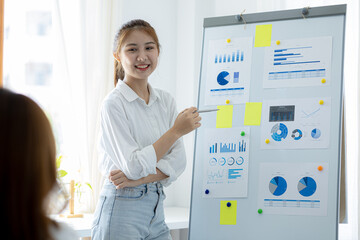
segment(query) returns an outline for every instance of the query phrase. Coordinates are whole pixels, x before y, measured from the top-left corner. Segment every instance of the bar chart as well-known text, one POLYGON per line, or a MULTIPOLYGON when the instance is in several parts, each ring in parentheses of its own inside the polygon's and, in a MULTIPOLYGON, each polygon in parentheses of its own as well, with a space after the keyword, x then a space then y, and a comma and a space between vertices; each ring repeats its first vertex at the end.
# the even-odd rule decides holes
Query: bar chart
POLYGON ((220 152, 223 153, 232 152, 236 152, 236 144, 232 143, 226 144, 220 143, 220 152))
POLYGON ((266 49, 264 59, 264 87, 268 88, 287 87, 315 86, 329 84, 330 82, 331 73, 330 69, 332 40, 331 37, 321 37, 317 38, 291 39, 281 41, 280 46, 274 43, 270 48, 266 49))
POLYGON ((214 63, 217 64, 221 64, 235 62, 243 62, 244 60, 244 51, 236 50, 236 52, 226 53, 216 54, 215 56, 214 63))
POLYGON ((307 50, 312 49, 312 46, 305 46, 303 47, 299 47, 280 49, 275 49, 273 53, 273 65, 276 66, 297 65, 301 65, 305 69, 297 70, 279 71, 269 72, 269 80, 292 79, 306 78, 321 77, 326 77, 326 68, 312 68, 313 64, 317 64, 320 63, 320 60, 313 59, 309 59, 306 55, 305 49, 307 50))
POLYGON ((224 143, 220 142, 218 145, 218 143, 215 143, 210 146, 209 147, 209 152, 210 154, 223 153, 231 153, 236 152, 243 153, 247 151, 247 144, 245 140, 242 140, 238 142, 238 146, 237 148, 237 143, 224 143), (218 146, 219 145, 219 148, 218 146))

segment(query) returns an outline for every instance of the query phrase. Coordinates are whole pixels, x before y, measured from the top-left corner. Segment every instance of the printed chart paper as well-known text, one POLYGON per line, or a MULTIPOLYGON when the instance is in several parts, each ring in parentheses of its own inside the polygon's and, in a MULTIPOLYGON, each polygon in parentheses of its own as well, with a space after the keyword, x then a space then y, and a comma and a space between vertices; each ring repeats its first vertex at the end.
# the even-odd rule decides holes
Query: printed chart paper
POLYGON ((204 154, 203 165, 204 172, 203 183, 203 197, 210 198, 237 197, 247 197, 249 156, 249 149, 250 127, 244 127, 242 128, 220 129, 206 129, 205 136, 206 141, 204 145, 204 151, 208 154, 204 154), (242 131, 244 136, 241 136, 242 131))
POLYGON ((245 38, 234 38, 228 43, 226 39, 214 40, 209 41, 208 51, 207 70, 204 77, 206 81, 205 105, 219 105, 223 104, 229 99, 231 104, 238 104, 247 102, 249 98, 249 93, 251 69, 252 47, 252 37, 247 37, 245 38))
POLYGON ((298 87, 307 86, 313 86, 326 85, 330 83, 331 62, 332 50, 332 37, 322 37, 318 38, 292 39, 281 40, 278 46, 274 40, 271 45, 272 46, 265 49, 264 66, 264 88, 298 87), (321 79, 326 79, 324 84, 321 79))
POLYGON ((258 207, 263 210, 263 214, 301 215, 323 216, 327 215, 328 181, 329 168, 328 163, 279 163, 274 162, 270 163, 260 163, 259 182, 258 207), (323 167, 322 171, 317 170, 319 165, 323 167))
POLYGON ((303 149, 324 148, 328 148, 329 146, 331 132, 330 128, 331 114, 331 98, 327 97, 325 98, 291 99, 287 99, 266 101, 263 102, 263 108, 261 130, 261 149, 303 149), (323 100, 323 104, 319 103, 323 100))

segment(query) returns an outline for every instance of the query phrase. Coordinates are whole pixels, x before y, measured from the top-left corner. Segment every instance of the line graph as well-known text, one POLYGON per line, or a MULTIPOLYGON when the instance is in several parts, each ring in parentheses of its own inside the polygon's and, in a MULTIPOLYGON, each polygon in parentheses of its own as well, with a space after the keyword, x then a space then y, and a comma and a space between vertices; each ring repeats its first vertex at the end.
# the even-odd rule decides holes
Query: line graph
POLYGON ((207 176, 208 176, 208 180, 213 180, 211 181, 219 180, 223 180, 227 173, 226 170, 216 170, 214 171, 208 171, 207 176))
POLYGON ((321 110, 320 109, 320 108, 317 109, 313 111, 308 113, 304 111, 306 110, 303 110, 301 111, 303 115, 302 118, 303 118, 307 119, 312 117, 321 110))

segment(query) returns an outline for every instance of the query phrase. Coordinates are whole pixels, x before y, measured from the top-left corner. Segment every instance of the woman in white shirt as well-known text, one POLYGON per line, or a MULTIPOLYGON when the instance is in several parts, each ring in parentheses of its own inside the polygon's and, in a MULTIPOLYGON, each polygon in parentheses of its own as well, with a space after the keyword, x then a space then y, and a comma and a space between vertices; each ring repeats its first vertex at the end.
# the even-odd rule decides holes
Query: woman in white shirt
POLYGON ((100 164, 100 168, 104 176, 109 176, 105 183, 97 207, 92 232, 92 239, 96 240, 105 239, 124 239, 128 240, 149 239, 171 239, 169 230, 164 221, 164 214, 163 203, 164 197, 163 186, 167 186, 176 179, 184 171, 186 163, 185 153, 181 137, 199 127, 201 118, 194 107, 183 110, 178 116, 175 101, 167 92, 152 88, 147 79, 157 66, 159 51, 159 42, 155 31, 150 24, 142 20, 132 20, 122 26, 115 38, 114 50, 115 64, 115 88, 104 100, 101 113, 100 150, 102 157, 100 164))

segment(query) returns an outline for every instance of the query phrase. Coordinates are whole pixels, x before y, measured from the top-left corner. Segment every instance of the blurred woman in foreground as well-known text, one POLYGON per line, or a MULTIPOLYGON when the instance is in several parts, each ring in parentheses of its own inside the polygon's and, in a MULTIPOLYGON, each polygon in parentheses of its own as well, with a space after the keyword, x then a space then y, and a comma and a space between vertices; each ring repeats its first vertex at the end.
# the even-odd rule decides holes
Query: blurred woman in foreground
POLYGON ((50 194, 59 189, 56 179, 56 150, 54 138, 50 124, 46 116, 39 106, 31 99, 23 95, 14 93, 8 90, 0 88, 0 186, 1 192, 0 205, 2 209, 0 216, 2 239, 22 240, 77 239, 75 232, 64 224, 55 222, 48 217, 50 201, 50 194))

